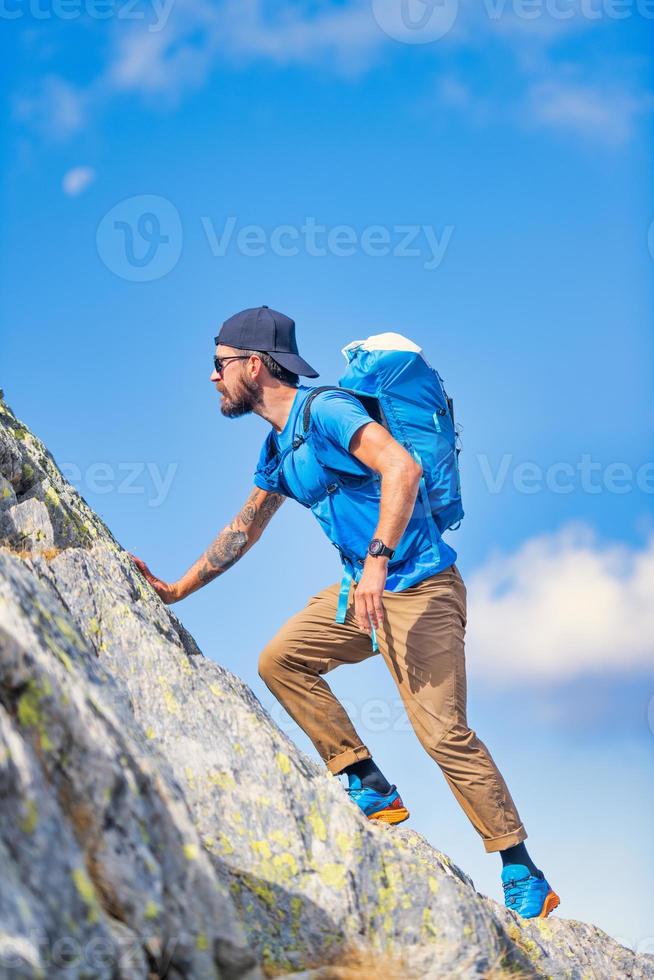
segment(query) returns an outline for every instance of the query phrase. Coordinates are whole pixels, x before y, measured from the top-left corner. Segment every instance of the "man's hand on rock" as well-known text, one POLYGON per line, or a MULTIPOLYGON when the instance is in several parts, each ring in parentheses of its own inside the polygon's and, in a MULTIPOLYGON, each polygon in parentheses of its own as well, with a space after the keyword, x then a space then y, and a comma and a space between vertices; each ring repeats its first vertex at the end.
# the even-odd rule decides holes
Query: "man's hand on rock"
POLYGON ((174 603, 180 599, 176 585, 162 581, 154 575, 143 561, 134 555, 128 552, 129 556, 133 561, 141 573, 152 586, 163 601, 167 604, 174 603))

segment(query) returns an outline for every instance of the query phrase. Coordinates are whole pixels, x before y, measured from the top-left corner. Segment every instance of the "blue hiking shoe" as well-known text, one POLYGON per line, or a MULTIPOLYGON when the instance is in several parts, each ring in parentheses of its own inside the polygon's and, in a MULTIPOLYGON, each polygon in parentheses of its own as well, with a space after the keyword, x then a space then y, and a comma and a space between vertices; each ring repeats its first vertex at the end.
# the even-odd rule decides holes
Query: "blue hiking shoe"
POLYGON ((369 819, 379 820, 383 822, 393 824, 402 822, 409 817, 409 812, 405 807, 394 784, 386 795, 369 788, 362 786, 361 780, 358 776, 350 775, 350 784, 346 791, 350 797, 360 808, 369 819))
POLYGON ((506 907, 516 912, 524 918, 544 918, 560 904, 559 896, 554 892, 540 869, 534 876, 524 864, 510 864, 502 869, 502 882, 504 891, 506 907))

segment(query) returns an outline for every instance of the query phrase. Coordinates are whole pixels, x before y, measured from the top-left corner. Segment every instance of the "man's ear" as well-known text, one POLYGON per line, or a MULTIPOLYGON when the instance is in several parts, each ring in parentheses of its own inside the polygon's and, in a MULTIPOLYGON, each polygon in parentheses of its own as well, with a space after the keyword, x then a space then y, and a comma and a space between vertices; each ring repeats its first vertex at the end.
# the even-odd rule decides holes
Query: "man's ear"
POLYGON ((247 362, 245 362, 246 368, 251 378, 255 380, 261 380, 261 377, 264 365, 261 359, 256 355, 251 355, 247 362))

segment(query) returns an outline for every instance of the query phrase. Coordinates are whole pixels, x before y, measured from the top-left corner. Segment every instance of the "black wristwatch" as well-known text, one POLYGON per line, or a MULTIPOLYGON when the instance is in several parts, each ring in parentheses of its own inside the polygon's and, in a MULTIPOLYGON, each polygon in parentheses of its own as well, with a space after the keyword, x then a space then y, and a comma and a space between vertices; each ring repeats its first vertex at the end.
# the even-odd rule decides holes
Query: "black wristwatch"
POLYGON ((373 538, 368 547, 368 554, 373 557, 385 557, 392 559, 395 553, 395 551, 387 547, 380 538, 373 538))

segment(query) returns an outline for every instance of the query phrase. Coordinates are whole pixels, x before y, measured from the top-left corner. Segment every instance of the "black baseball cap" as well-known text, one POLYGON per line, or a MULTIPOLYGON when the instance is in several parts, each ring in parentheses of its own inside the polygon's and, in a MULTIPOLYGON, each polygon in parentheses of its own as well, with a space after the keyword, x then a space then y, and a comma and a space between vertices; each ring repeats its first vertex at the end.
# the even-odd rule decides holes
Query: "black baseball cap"
POLYGON ((216 345, 223 344, 237 349, 263 351, 267 353, 281 366, 293 373, 312 378, 320 376, 299 354, 295 336, 295 323, 291 318, 264 305, 260 307, 244 310, 228 318, 223 324, 219 334, 215 339, 216 345))

